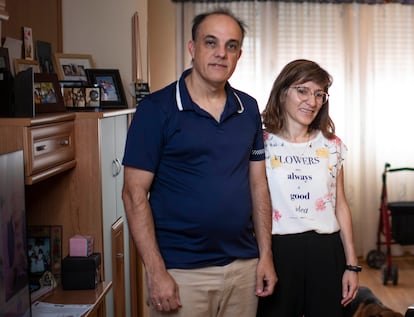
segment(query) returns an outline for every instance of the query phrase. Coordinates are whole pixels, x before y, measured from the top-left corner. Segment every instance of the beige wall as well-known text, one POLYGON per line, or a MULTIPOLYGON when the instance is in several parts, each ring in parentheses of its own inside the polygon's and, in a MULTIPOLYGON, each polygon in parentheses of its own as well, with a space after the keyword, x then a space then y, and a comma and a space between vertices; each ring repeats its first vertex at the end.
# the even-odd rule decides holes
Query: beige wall
MULTIPOLYGON (((143 60, 147 60, 147 22, 148 0, 62 0, 63 50, 64 53, 86 54, 92 54, 96 68, 112 68, 119 69, 130 108, 134 105, 134 97, 133 83, 134 79, 132 52, 132 19, 136 11, 139 15, 140 31, 142 44, 143 60)), ((145 63, 143 71, 145 75, 147 72, 145 63)))
POLYGON ((176 76, 176 4, 169 0, 150 0, 148 3, 148 32, 149 56, 150 86, 150 90, 153 91, 157 90, 177 79, 176 76))

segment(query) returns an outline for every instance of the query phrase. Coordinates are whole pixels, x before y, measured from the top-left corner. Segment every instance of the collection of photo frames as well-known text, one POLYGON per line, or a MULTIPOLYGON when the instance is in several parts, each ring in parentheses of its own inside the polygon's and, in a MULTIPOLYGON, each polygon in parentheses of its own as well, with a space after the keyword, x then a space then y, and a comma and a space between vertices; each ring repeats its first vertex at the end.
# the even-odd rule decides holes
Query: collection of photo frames
MULTIPOLYGON (((55 76, 50 76, 50 82, 56 91, 61 93, 63 102, 57 102, 64 105, 66 109, 79 111, 81 110, 115 108, 127 108, 127 102, 121 79, 120 74, 118 69, 102 69, 96 68, 91 55, 87 54, 73 54, 55 53, 54 58, 55 76)), ((43 100, 39 102, 34 104, 43 104, 43 100)), ((44 83, 46 78, 43 78, 41 82, 44 83)))
POLYGON ((14 58, 14 65, 8 63, 9 59, 8 50, 4 48, 0 50, 0 67, 7 68, 14 67, 14 72, 17 77, 30 77, 31 75, 23 75, 21 74, 30 71, 33 75, 33 98, 35 113, 57 112, 61 112, 69 110, 80 111, 85 110, 118 109, 128 108, 128 106, 119 70, 117 69, 106 69, 96 68, 91 54, 76 54, 56 53, 52 55, 49 47, 46 42, 36 43, 37 60, 23 59, 14 58))

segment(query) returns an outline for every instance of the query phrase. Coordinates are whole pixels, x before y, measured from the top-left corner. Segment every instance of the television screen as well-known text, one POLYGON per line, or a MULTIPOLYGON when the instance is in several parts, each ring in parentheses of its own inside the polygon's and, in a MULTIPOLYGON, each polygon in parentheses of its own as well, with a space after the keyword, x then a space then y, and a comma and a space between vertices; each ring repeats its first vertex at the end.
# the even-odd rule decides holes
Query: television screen
POLYGON ((26 236, 26 226, 24 180, 23 151, 19 151, 0 155, 0 260, 0 316, 11 317, 23 317, 30 316, 30 302, 27 253, 26 236))

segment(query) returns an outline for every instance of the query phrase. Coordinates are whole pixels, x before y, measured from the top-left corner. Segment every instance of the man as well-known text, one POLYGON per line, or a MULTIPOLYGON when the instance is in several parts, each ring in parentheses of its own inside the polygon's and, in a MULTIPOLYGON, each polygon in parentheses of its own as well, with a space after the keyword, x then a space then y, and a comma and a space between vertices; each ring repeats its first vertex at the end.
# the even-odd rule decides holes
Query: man
POLYGON ((148 301, 151 316, 197 317, 208 316, 256 316, 258 296, 269 296, 273 291, 276 281, 271 252, 271 220, 270 199, 265 175, 263 142, 260 116, 256 100, 244 93, 233 89, 227 81, 231 76, 241 55, 241 48, 245 31, 244 24, 225 9, 211 12, 199 15, 193 20, 192 39, 188 44, 188 50, 192 57, 193 67, 185 71, 178 81, 146 97, 139 105, 129 130, 123 162, 125 166, 125 178, 123 197, 129 228, 146 270, 148 301))

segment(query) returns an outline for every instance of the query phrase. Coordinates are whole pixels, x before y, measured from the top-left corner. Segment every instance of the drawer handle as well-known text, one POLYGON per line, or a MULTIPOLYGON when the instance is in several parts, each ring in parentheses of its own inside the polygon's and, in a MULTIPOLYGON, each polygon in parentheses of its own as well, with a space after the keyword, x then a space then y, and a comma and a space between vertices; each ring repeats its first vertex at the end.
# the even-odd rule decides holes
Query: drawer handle
POLYGON ((38 145, 40 146, 36 146, 36 151, 38 152, 46 150, 46 145, 38 145))
POLYGON ((61 145, 69 145, 69 140, 65 139, 63 140, 62 140, 58 143, 61 145))
POLYGON ((122 253, 117 253, 116 256, 118 258, 123 258, 124 256, 124 254, 122 253))
POLYGON ((118 176, 121 172, 122 167, 120 162, 118 158, 117 158, 112 161, 112 176, 114 177, 118 176))

